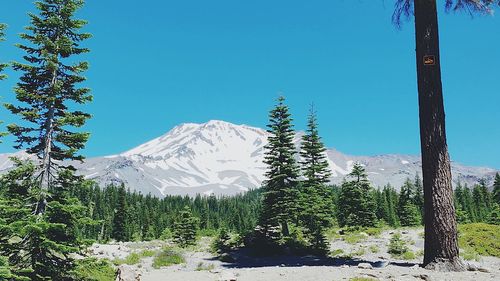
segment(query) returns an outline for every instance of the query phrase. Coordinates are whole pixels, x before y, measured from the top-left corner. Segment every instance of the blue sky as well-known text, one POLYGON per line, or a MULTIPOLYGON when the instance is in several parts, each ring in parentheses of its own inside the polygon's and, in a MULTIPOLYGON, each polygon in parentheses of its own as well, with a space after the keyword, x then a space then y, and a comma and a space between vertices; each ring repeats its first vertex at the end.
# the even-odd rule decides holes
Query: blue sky
MULTIPOLYGON (((84 44, 93 51, 82 58, 90 62, 86 85, 92 88, 96 100, 85 109, 94 116, 85 128, 93 134, 84 153, 88 156, 108 155, 124 151, 165 133, 175 125, 185 122, 204 122, 213 119, 264 127, 267 121, 267 113, 280 93, 287 97, 297 129, 304 129, 309 104, 313 102, 318 112, 321 132, 326 145, 354 155, 370 155, 390 153, 419 154, 418 116, 414 48, 414 23, 408 22, 400 31, 391 24, 393 0, 350 0, 282 1, 186 0, 180 1, 146 0, 97 1, 89 0, 79 17, 90 20, 86 30, 95 36, 84 44)), ((462 13, 446 15, 440 10, 441 52, 449 147, 452 159, 467 164, 500 168, 500 80, 498 69, 500 65, 500 20, 499 16, 474 18, 462 13)), ((34 11, 31 0, 1 0, 0 21, 9 24, 8 41, 0 44, 0 61, 20 60, 22 53, 12 45, 21 41, 17 36, 28 23, 27 11, 34 11)), ((2 101, 13 102, 12 90, 18 75, 9 71, 10 80, 0 83, 2 101)), ((8 138, 0 147, 0 152, 11 152, 12 138, 8 138)), ((16 120, 0 108, 0 118, 8 123, 16 120)))

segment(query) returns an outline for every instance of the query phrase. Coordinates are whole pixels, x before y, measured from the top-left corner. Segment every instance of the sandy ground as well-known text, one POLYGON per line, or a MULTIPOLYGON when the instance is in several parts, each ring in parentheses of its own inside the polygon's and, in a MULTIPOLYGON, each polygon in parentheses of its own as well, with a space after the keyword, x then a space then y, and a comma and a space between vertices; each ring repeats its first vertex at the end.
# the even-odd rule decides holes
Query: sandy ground
MULTIPOLYGON (((304 257, 288 256, 258 258, 247 255, 242 251, 231 253, 237 262, 233 263, 225 263, 220 261, 208 251, 209 238, 202 238, 197 246, 183 253, 187 263, 153 270, 152 264, 153 258, 143 258, 140 264, 132 266, 136 271, 140 273, 142 281, 201 281, 228 280, 249 281, 270 280, 274 281, 285 280, 309 281, 328 280, 349 280, 355 277, 365 277, 377 280, 448 280, 452 281, 473 280, 477 281, 486 280, 500 280, 500 259, 493 257, 481 257, 481 261, 467 261, 476 267, 489 272, 474 271, 455 273, 444 273, 426 270, 419 267, 422 257, 418 255, 415 260, 406 261, 393 259, 387 252, 387 246, 394 231, 385 231, 378 237, 369 236, 362 241, 355 244, 346 243, 341 237, 331 241, 331 251, 342 250, 338 257, 326 259, 309 256, 304 257), (345 258, 346 254, 353 258, 345 258)), ((124 258, 132 252, 140 252, 145 249, 158 250, 168 244, 160 241, 124 243, 101 245, 95 244, 89 249, 93 256, 113 260, 117 258, 124 258)), ((422 229, 411 229, 401 231, 403 239, 408 241, 407 246, 416 253, 423 249, 422 229)))

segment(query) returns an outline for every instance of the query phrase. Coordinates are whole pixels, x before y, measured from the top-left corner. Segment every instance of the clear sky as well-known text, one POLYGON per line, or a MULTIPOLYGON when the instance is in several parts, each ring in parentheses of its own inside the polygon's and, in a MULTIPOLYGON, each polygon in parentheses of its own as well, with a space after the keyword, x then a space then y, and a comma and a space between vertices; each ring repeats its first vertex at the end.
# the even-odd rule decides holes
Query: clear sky
MULTIPOLYGON (((92 88, 96 100, 85 109, 94 116, 85 128, 93 134, 85 152, 88 157, 119 153, 165 133, 176 125, 186 122, 204 122, 213 119, 264 127, 267 121, 267 113, 280 93, 287 97, 297 129, 304 129, 309 103, 314 103, 319 115, 320 131, 326 144, 348 154, 369 155, 392 153, 419 154, 418 117, 413 22, 407 22, 400 31, 390 23, 394 0, 316 0, 312 1, 278 0, 269 1, 201 0, 166 1, 162 0, 87 0, 87 6, 77 15, 90 21, 86 29, 95 36, 84 44, 93 51, 84 57, 91 64, 86 85, 92 88)), ((449 146, 452 159, 467 164, 500 168, 500 24, 499 16, 473 18, 461 13, 447 15, 440 9, 441 53, 449 146)), ((17 36, 28 23, 27 11, 34 11, 31 0, 2 0, 0 7, 0 21, 9 24, 8 41, 0 44, 0 61, 20 60, 22 53, 12 45, 21 41, 17 36)), ((10 80, 0 83, 1 100, 11 102, 15 99, 12 90, 18 75, 9 71, 10 80)), ((8 138, 0 147, 0 152, 11 152, 12 138, 8 138)), ((0 119, 7 123, 15 121, 4 109, 0 109, 0 119)))

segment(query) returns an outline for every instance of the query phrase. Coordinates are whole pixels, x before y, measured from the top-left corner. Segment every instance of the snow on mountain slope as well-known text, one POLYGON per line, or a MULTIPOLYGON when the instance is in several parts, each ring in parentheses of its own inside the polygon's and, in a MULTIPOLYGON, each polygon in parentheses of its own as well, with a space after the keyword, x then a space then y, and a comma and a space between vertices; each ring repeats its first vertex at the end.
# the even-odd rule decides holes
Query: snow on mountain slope
MULTIPOLYGON (((232 195, 260 187, 263 181, 266 167, 263 163, 264 151, 268 134, 265 130, 244 125, 235 125, 227 122, 214 120, 203 124, 181 124, 164 135, 123 153, 118 155, 88 159, 83 163, 73 163, 82 175, 103 185, 125 183, 130 189, 159 196, 172 195, 188 195, 203 194, 232 195)), ((354 163, 359 162, 365 166, 370 179, 375 186, 381 186, 390 183, 398 189, 408 177, 413 178, 421 169, 419 157, 403 155, 357 156, 349 156, 333 149, 326 151, 332 174, 332 183, 340 183, 351 170, 354 163)), ((472 185, 482 178, 492 179, 496 171, 489 168, 468 167, 452 162, 453 178, 472 185)), ((12 166, 6 154, 0 155, 0 173, 12 166)), ((302 133, 298 132, 294 141, 299 146, 302 133)))

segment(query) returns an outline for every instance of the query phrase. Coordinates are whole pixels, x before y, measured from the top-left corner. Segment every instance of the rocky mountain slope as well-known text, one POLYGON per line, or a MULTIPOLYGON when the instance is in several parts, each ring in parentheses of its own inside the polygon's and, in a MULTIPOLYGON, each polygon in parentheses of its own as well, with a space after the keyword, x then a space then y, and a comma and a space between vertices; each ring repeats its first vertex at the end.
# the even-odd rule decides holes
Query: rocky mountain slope
MULTIPOLYGON (((121 154, 87 159, 84 163, 74 163, 81 174, 102 184, 123 183, 134 190, 159 196, 172 195, 189 195, 202 194, 231 195, 260 187, 263 180, 266 167, 263 163, 264 147, 267 143, 267 132, 263 129, 242 125, 237 125, 222 121, 213 120, 203 124, 183 124, 174 128, 166 134, 121 154)), ((359 162, 364 165, 368 173, 369 178, 375 186, 382 186, 389 183, 398 189, 408 177, 413 179, 421 169, 421 164, 418 156, 401 155, 355 156, 346 155, 334 149, 328 149, 327 154, 332 174, 331 183, 341 183, 345 175, 349 173, 354 163, 359 162)), ((454 180, 474 185, 481 177, 491 180, 497 171, 491 168, 469 167, 453 162, 452 167, 454 180)), ((10 168, 13 164, 7 158, 13 154, 0 154, 0 173, 10 168)), ((298 133, 294 141, 299 146, 301 133, 298 133)), ((20 152, 15 154, 27 158, 24 153, 20 152)))

